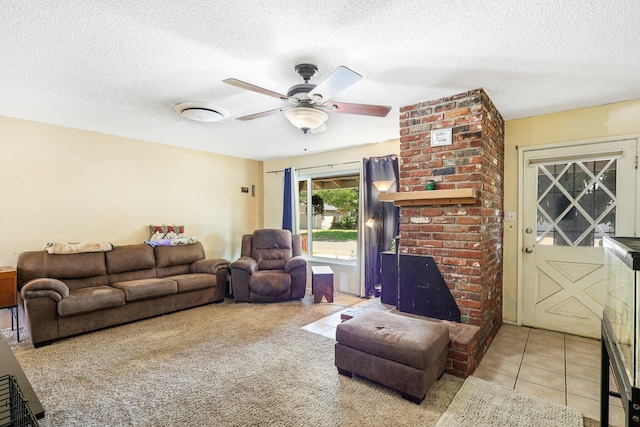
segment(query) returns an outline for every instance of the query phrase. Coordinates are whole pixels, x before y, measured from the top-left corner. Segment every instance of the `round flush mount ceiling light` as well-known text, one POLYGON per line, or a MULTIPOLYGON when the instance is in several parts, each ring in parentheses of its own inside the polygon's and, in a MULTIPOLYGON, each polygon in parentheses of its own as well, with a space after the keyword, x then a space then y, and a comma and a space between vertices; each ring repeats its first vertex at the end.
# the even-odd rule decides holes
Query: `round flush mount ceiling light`
POLYGON ((175 111, 182 116, 191 120, 203 122, 215 122, 220 121, 228 117, 229 113, 224 109, 220 107, 208 104, 198 103, 182 103, 175 106, 175 111))

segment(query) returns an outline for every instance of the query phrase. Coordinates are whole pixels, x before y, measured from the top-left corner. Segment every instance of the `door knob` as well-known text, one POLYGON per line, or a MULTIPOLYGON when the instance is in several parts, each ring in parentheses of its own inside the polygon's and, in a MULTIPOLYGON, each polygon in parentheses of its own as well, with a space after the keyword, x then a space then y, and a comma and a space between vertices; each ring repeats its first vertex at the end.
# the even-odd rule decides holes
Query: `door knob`
POLYGON ((525 251, 527 254, 531 254, 533 252, 533 248, 531 247, 527 247, 526 246, 525 251))

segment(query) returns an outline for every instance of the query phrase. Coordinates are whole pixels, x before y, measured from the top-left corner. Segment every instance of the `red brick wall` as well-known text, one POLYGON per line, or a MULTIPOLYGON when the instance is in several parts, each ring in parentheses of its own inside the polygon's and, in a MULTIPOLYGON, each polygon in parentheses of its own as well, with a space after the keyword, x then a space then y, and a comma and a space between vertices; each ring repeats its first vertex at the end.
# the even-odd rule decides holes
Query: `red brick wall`
POLYGON ((502 281, 504 121, 483 89, 477 89, 453 96, 403 107, 400 112, 400 191, 423 191, 425 180, 435 180, 437 189, 476 188, 478 199, 474 205, 443 206, 434 205, 402 207, 400 211, 400 253, 431 255, 438 265, 460 309, 462 322, 479 326, 481 330, 478 348, 480 359, 502 322, 502 281), (430 131, 439 128, 452 128, 452 146, 430 147, 430 131))

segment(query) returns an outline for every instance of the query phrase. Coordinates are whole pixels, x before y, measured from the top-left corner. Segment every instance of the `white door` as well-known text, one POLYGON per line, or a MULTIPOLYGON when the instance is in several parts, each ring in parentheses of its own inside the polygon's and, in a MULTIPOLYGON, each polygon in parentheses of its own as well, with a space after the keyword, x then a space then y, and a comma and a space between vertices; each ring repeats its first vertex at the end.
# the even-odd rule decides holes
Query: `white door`
POLYGON ((600 337, 600 321, 602 314, 604 298, 602 235, 634 236, 636 180, 636 138, 617 141, 584 144, 557 148, 523 150, 521 198, 522 204, 522 253, 521 258, 522 302, 522 321, 524 325, 596 338, 600 337))

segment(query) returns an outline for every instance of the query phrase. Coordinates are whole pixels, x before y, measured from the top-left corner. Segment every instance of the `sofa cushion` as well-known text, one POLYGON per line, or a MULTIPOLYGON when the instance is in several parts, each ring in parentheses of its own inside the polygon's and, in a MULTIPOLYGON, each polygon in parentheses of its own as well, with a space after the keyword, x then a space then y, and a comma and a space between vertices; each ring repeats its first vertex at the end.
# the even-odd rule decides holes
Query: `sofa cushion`
POLYGON ((31 251, 21 253, 18 258, 17 266, 18 274, 18 289, 22 288, 25 283, 30 280, 49 277, 61 280, 71 289, 76 289, 93 286, 108 286, 104 257, 104 253, 89 253, 58 255, 52 255, 44 251, 31 251))
POLYGON ((187 292, 216 286, 217 282, 217 276, 210 274, 195 273, 193 274, 186 274, 166 277, 165 279, 170 279, 177 282, 178 293, 187 292))
POLYGON ((170 246, 158 246, 153 248, 156 262, 156 267, 168 267, 185 264, 190 265, 197 260, 205 258, 204 249, 201 243, 198 242, 190 245, 170 246))
POLYGON ((60 254, 52 255, 44 252, 44 265, 46 273, 42 277, 50 277, 62 280, 67 279, 75 279, 106 275, 105 258, 104 252, 95 252, 90 253, 67 254, 61 255, 60 254))
POLYGON ((178 287, 176 281, 163 278, 161 279, 155 278, 145 279, 117 282, 110 285, 125 292, 125 298, 127 302, 140 300, 173 294, 178 293, 178 287))
POLYGON ((249 283, 249 287, 252 293, 264 296, 274 296, 282 294, 289 291, 291 287, 291 276, 282 270, 257 270, 250 278, 249 283))
POLYGON ((106 273, 110 275, 115 274, 140 270, 155 269, 155 260, 153 248, 146 244, 138 244, 136 245, 127 245, 115 247, 112 251, 105 253, 106 265, 106 273))
POLYGON ((65 317, 112 307, 121 306, 125 304, 125 295, 123 291, 109 286, 95 286, 71 291, 67 297, 62 299, 57 305, 58 313, 61 317, 65 317))

